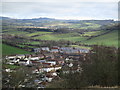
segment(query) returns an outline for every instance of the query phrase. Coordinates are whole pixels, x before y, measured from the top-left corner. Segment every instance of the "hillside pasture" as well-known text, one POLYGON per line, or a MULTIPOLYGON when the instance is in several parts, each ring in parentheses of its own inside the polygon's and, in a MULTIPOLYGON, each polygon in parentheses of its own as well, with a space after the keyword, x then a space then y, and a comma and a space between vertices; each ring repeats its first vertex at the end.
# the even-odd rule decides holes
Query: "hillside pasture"
POLYGON ((39 32, 29 33, 25 35, 31 37, 33 36, 38 35, 44 35, 52 33, 53 32, 46 32, 40 31, 42 32, 39 32))
POLYGON ((87 40, 81 43, 83 43, 91 45, 95 44, 99 45, 103 45, 112 46, 118 47, 118 30, 113 30, 115 31, 112 31, 106 34, 96 37, 93 38, 89 40, 87 40))
POLYGON ((97 31, 83 32, 85 33, 81 35, 85 36, 95 36, 105 33, 107 31, 101 30, 97 31))
POLYGON ((77 33, 68 33, 66 34, 51 34, 39 36, 34 38, 35 39, 48 40, 53 40, 57 41, 62 39, 71 41, 75 42, 76 41, 82 41, 86 39, 86 37, 82 37, 77 33))
POLYGON ((22 49, 17 48, 9 45, 3 44, 2 45, 2 54, 3 56, 6 55, 21 54, 28 54, 31 53, 22 49))

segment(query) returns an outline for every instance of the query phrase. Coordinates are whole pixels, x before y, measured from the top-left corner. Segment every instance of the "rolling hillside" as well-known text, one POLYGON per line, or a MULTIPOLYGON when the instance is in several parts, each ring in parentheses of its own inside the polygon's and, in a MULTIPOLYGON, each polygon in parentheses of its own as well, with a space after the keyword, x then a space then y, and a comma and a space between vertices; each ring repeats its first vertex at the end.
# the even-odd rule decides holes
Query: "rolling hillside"
MULTIPOLYGON (((44 42, 48 42, 51 40, 57 42, 60 40, 63 40, 70 41, 76 44, 83 44, 92 45, 96 44, 101 45, 113 46, 117 47, 118 45, 118 29, 116 24, 117 22, 113 20, 61 20, 46 18, 27 19, 17 19, 5 18, 5 17, 3 18, 2 29, 3 41, 8 43, 8 42, 13 44, 13 42, 16 46, 26 48, 34 48, 44 45, 43 41, 44 42), (108 33, 105 33, 109 31, 112 31, 108 33), (12 40, 14 39, 15 41, 12 40), (10 37, 11 35, 11 39, 10 37), (13 37, 15 38, 12 38, 13 37), (21 39, 22 38, 24 39, 21 39)), ((7 45, 3 45, 4 48, 7 45)), ((8 51, 8 55, 9 53, 11 51, 8 51)), ((16 53, 18 52, 13 52, 16 53)), ((19 51, 18 49, 17 51, 19 51)))
POLYGON ((81 42, 83 43, 92 45, 95 44, 102 45, 113 46, 118 47, 118 30, 114 30, 106 34, 96 37, 93 38, 85 41, 86 42, 81 42))

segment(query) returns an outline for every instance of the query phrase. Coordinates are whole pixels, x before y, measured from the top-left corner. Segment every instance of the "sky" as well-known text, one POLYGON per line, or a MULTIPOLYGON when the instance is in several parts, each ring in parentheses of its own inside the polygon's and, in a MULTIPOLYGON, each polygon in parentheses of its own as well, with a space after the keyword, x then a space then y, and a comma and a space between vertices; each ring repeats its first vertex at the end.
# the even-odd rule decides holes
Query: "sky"
POLYGON ((31 18, 48 17, 48 18, 65 19, 73 19, 86 20, 97 19, 101 20, 106 19, 113 19, 117 20, 118 18, 118 0, 98 0, 100 1, 94 0, 35 0, 2 0, 2 4, 0 5, 2 12, 0 15, 1 16, 9 17, 14 18, 26 19, 31 18))

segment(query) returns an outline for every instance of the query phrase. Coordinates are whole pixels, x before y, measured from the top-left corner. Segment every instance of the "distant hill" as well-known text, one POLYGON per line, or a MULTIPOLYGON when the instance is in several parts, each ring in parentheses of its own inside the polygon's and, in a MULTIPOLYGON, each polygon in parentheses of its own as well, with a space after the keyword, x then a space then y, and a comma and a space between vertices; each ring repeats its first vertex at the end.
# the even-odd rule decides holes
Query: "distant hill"
POLYGON ((6 17, 4 17, 0 16, 0 20, 5 20, 10 19, 12 18, 6 17))
POLYGON ((59 19, 49 18, 43 17, 45 18, 40 17, 40 18, 24 19, 15 19, 7 17, 0 17, 0 19, 4 20, 3 21, 3 25, 5 26, 9 24, 9 25, 18 26, 29 26, 42 27, 46 27, 54 29, 57 28, 68 28, 83 29, 88 29, 86 28, 91 29, 96 29, 100 27, 102 25, 107 25, 112 23, 116 23, 115 22, 114 20, 63 20, 59 19))

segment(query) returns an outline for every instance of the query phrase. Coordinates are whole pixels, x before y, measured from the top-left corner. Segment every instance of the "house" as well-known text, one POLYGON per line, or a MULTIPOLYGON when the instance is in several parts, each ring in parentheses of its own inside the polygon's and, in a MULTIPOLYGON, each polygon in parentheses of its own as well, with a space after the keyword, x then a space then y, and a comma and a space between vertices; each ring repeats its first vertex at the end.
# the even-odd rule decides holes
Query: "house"
POLYGON ((41 50, 44 51, 50 51, 49 47, 42 47, 41 50))
POLYGON ((32 50, 36 53, 41 52, 41 48, 35 48, 32 50))
POLYGON ((56 65, 54 68, 55 71, 61 69, 63 67, 59 66, 56 65))
POLYGON ((55 76, 57 76, 57 74, 58 73, 54 72, 50 75, 55 76))
POLYGON ((42 62, 43 67, 49 67, 54 65, 51 63, 46 62, 42 62))
POLYGON ((53 65, 56 65, 56 61, 54 60, 48 60, 45 62, 50 63, 53 65))
POLYGON ((79 53, 79 51, 74 49, 70 49, 65 51, 63 52, 65 53, 69 53, 67 54, 72 53, 79 53))
POLYGON ((31 54, 25 54, 25 58, 30 58, 31 56, 31 54))
POLYGON ((16 55, 12 55, 10 56, 6 56, 6 59, 13 60, 17 58, 16 55))
POLYGON ((13 72, 13 70, 9 69, 5 69, 6 72, 13 72))
POLYGON ((44 63, 47 61, 45 60, 39 60, 39 62, 44 63))
POLYGON ((46 72, 46 76, 50 75, 53 76, 57 76, 57 73, 55 71, 51 71, 47 73, 46 72))
POLYGON ((43 69, 41 68, 37 68, 39 69, 35 69, 31 72, 34 73, 42 73, 43 71, 43 69))
POLYGON ((28 59, 25 65, 30 66, 32 66, 32 62, 29 60, 28 59))
POLYGON ((56 46, 54 46, 50 49, 60 49, 60 47, 56 46))
POLYGON ((43 54, 38 54, 37 57, 38 55, 39 59, 44 59, 46 56, 43 54))
POLYGON ((42 65, 42 63, 38 61, 34 60, 31 60, 32 64, 35 65, 42 65))
POLYGON ((59 49, 51 49, 51 51, 49 52, 54 53, 58 53, 59 51, 59 49))
POLYGON ((55 70, 54 67, 43 67, 43 71, 46 72, 54 71, 55 70))
POLYGON ((48 75, 50 76, 46 76, 45 79, 47 82, 52 82, 52 81, 54 77, 55 76, 48 75))
POLYGON ((21 65, 26 65, 26 62, 29 60, 19 60, 18 64, 21 65))
POLYGON ((50 52, 55 53, 56 53, 60 52, 59 48, 60 49, 58 46, 54 46, 52 47, 50 52))
POLYGON ((32 56, 28 59, 33 60, 39 60, 41 58, 37 56, 32 56))
POLYGON ((62 51, 60 52, 65 53, 78 53, 78 50, 71 47, 63 47, 59 49, 62 51))
POLYGON ((79 52, 82 53, 89 53, 89 50, 87 49, 79 49, 79 52))
POLYGON ((15 55, 18 57, 16 58, 23 59, 25 58, 25 55, 23 54, 22 54, 15 55))
POLYGON ((72 67, 73 65, 73 63, 71 63, 67 66, 72 67))
POLYGON ((67 58, 66 57, 65 61, 69 61, 71 59, 67 58))
POLYGON ((65 63, 64 60, 57 60, 57 64, 62 65, 65 63))

